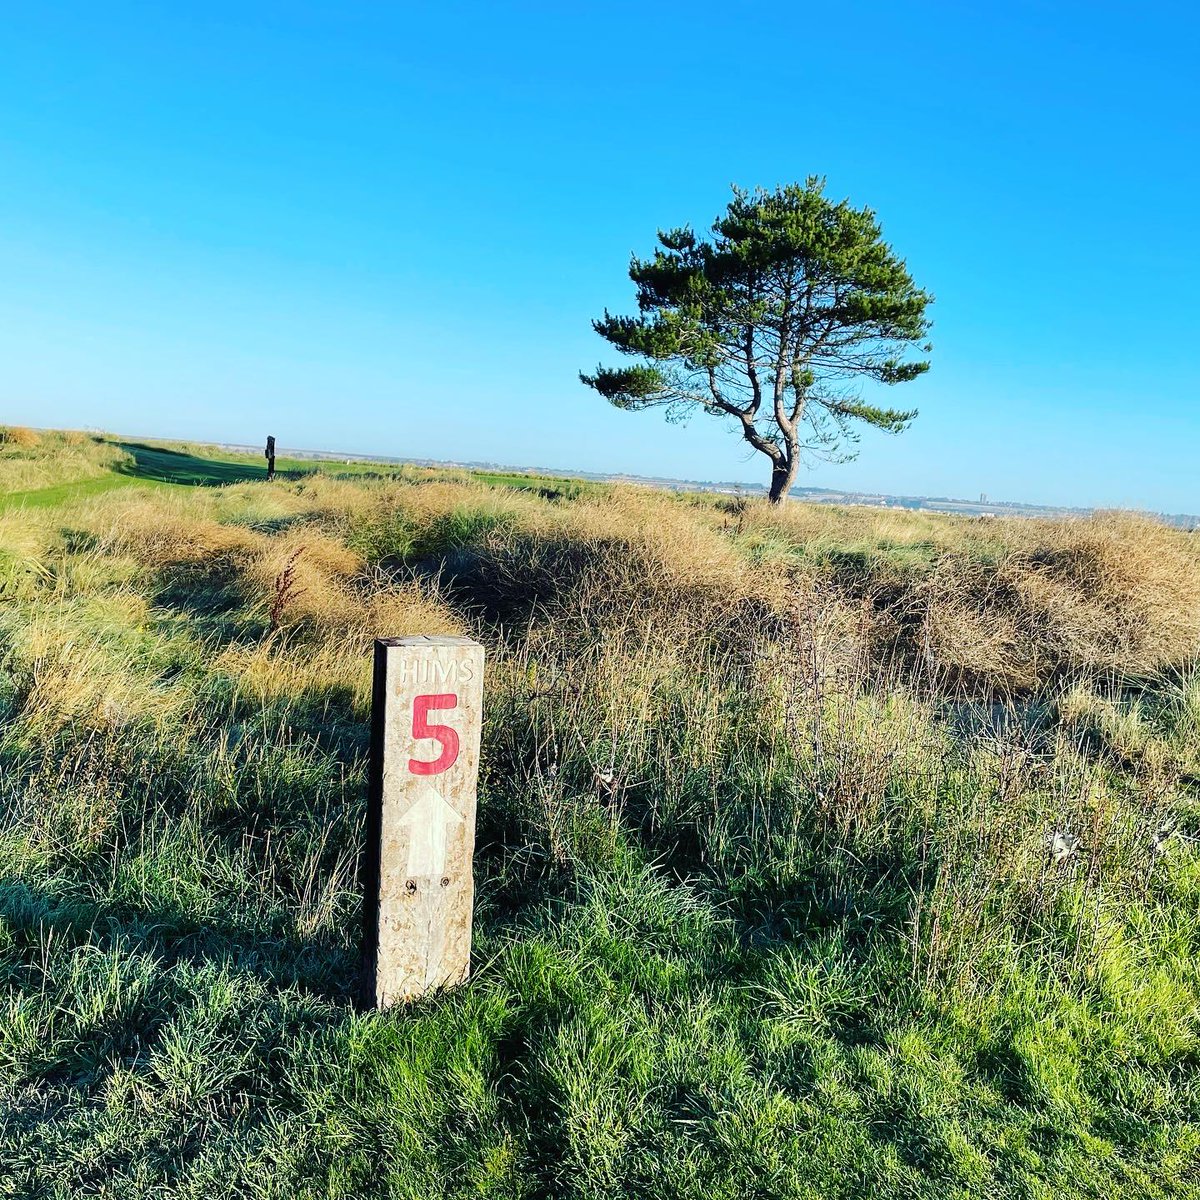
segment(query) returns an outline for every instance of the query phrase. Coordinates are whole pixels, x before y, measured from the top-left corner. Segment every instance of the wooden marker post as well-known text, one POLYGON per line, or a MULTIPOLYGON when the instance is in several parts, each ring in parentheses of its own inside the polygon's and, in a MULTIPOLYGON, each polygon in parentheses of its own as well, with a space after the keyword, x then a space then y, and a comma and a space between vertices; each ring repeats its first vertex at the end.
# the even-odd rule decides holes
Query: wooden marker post
POLYGON ((371 752, 364 891, 363 1003, 381 1008, 464 980, 469 972, 473 894, 472 864, 482 709, 483 646, 460 637, 413 637, 375 641, 371 752))

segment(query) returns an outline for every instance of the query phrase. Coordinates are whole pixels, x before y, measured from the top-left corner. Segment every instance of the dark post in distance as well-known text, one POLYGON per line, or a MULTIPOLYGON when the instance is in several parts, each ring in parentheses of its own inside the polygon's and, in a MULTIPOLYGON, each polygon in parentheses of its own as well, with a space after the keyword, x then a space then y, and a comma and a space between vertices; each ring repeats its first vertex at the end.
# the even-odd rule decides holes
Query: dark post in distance
POLYGON ((267 481, 273 480, 275 472, 275 436, 268 436, 264 453, 267 460, 267 481))

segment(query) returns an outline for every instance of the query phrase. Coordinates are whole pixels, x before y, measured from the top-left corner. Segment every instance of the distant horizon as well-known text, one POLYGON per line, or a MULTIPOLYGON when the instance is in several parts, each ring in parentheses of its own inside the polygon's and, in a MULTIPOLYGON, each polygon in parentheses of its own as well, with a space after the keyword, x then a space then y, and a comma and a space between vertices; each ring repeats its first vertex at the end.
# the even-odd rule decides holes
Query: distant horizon
POLYGON ((802 52, 729 54, 730 13, 711 3, 582 7, 461 4, 382 9, 216 3, 203 6, 14 7, 7 15, 0 73, 0 282, 0 411, 17 424, 156 426, 169 436, 254 443, 261 429, 288 429, 298 445, 348 442, 396 455, 503 461, 574 462, 580 470, 766 482, 768 471, 724 422, 700 415, 684 426, 612 408, 578 379, 614 357, 591 320, 636 308, 628 259, 651 252, 657 229, 687 224, 705 231, 738 185, 770 187, 822 175, 829 197, 871 207, 917 283, 934 294, 931 371, 912 383, 867 386, 865 401, 920 411, 900 437, 867 430, 859 459, 803 473, 797 484, 864 493, 1033 496, 1048 506, 1183 512, 1200 506, 1194 463, 1200 439, 1200 373, 1193 352, 1200 245, 1190 234, 1200 163, 1191 151, 1200 87, 1192 61, 1200 14, 1182 5, 1058 7, 858 4, 852 9, 746 9, 744 36, 802 52))
MULTIPOLYGON (((754 481, 641 473, 616 470, 590 470, 577 467, 486 459, 442 458, 435 456, 407 456, 323 447, 289 445, 276 437, 276 453, 281 460, 290 456, 323 456, 327 460, 419 465, 489 469, 569 478, 673 484, 709 490, 744 489, 766 494, 766 486, 754 481)), ((797 482, 791 495, 816 493, 841 496, 900 501, 923 501, 975 508, 1011 508, 1056 513, 1085 514, 1110 510, 1140 512, 1168 520, 1200 522, 1200 514, 1178 511, 1096 505, 1056 505, 1030 499, 1004 499, 981 493, 982 499, 927 492, 902 493, 868 489, 848 489, 797 482)), ((250 453, 261 452, 265 444, 246 442, 119 432, 85 425, 78 432, 122 441, 210 446, 219 450, 244 450, 250 453)), ((63 432, 61 427, 29 426, 39 432, 63 432)))

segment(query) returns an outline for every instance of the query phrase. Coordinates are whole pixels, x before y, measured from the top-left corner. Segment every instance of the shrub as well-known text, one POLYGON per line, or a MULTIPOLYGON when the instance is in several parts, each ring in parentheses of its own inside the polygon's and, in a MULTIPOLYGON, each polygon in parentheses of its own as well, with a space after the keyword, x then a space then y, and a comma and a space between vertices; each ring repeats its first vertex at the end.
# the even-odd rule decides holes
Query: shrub
POLYGON ((1068 674, 1135 679, 1184 663, 1200 652, 1200 557, 1187 535, 1148 518, 1125 514, 1107 514, 1083 520, 1030 523, 1016 531, 1020 540, 993 564, 954 550, 943 555, 933 570, 895 601, 898 609, 911 602, 924 616, 910 631, 914 646, 954 679, 1002 690, 1026 690, 1068 674))
POLYGON ((22 449, 28 449, 38 446, 42 440, 41 436, 35 431, 25 427, 15 426, 0 426, 0 444, 22 449))

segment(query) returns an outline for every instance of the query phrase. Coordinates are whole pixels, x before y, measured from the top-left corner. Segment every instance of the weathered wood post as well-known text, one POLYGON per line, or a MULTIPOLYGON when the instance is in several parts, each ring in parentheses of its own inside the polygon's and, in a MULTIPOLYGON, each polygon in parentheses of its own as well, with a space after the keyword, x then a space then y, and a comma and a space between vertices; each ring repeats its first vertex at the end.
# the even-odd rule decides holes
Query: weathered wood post
POLYGON ((267 463, 267 480, 272 482, 275 472, 275 436, 268 436, 264 453, 267 463))
POLYGON ((464 980, 469 972, 473 897, 472 867, 482 710, 484 647, 470 639, 458 637, 410 637, 375 641, 370 769, 364 878, 363 1004, 382 1007, 464 980))

